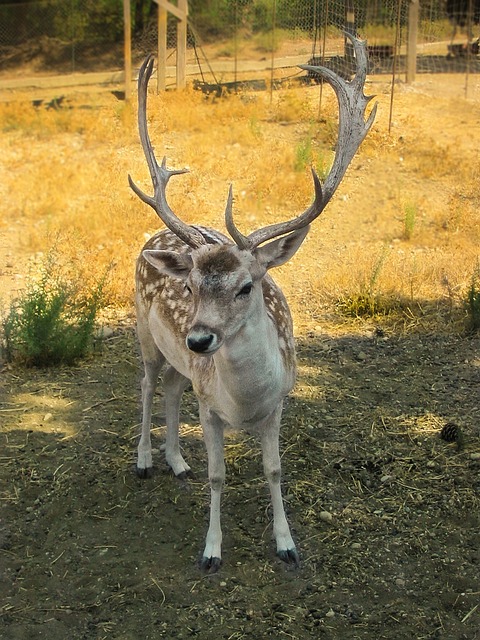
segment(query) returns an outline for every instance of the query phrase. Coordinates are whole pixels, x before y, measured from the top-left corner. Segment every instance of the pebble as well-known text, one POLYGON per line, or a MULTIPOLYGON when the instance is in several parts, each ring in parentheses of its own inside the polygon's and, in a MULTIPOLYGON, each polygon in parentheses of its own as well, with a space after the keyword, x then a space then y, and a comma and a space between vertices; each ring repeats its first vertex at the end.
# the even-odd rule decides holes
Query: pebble
POLYGON ((51 421, 53 419, 53 415, 52 413, 48 413, 44 415, 43 422, 46 422, 44 423, 51 421))
POLYGON ((355 542, 351 544, 351 548, 354 549, 360 549, 362 545, 360 544, 362 543, 355 542))
POLYGON ((319 515, 320 520, 325 521, 323 522, 331 523, 333 519, 333 517, 331 513, 327 511, 321 511, 319 515))
POLYGON ((335 613, 331 607, 327 613, 326 612, 326 617, 331 618, 335 616, 335 613))
POLYGON ((115 331, 112 327, 104 326, 96 330, 95 335, 98 339, 107 339, 113 336, 115 332, 115 331))
POLYGON ((470 459, 475 460, 480 460, 480 452, 475 452, 470 454, 470 459))

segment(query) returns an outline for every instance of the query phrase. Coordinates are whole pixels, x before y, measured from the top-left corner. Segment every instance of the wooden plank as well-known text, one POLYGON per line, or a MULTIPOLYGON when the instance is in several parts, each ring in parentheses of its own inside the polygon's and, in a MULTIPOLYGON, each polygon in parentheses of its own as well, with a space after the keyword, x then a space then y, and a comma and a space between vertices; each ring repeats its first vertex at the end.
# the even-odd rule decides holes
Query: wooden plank
POLYGON ((177 84, 177 89, 185 89, 186 85, 186 69, 187 47, 187 24, 188 4, 187 0, 178 0, 178 6, 181 10, 184 16, 177 24, 177 72, 176 76, 177 84))
POLYGON ((411 84, 415 79, 417 60, 417 38, 419 14, 419 0, 410 0, 408 15, 407 53, 407 59, 406 82, 411 84))
POLYGON ((123 0, 124 24, 124 64, 125 86, 125 99, 128 101, 131 95, 132 59, 131 50, 131 7, 130 0, 123 0))
POLYGON ((157 46, 158 50, 157 73, 157 93, 166 89, 166 71, 167 49, 167 11, 159 2, 158 7, 158 35, 157 33, 158 41, 157 46))
POLYGON ((178 7, 174 5, 166 0, 154 0, 160 6, 167 11, 173 14, 177 18, 181 21, 186 20, 188 13, 188 3, 182 1, 184 0, 179 0, 178 7), (187 6, 182 6, 185 4, 187 6))

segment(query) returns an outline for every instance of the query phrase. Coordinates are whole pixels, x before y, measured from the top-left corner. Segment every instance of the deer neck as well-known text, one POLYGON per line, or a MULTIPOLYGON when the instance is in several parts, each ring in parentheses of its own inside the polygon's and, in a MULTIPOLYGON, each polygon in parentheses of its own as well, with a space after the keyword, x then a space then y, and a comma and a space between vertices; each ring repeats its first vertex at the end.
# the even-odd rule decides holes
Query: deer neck
POLYGON ((285 340, 279 335, 277 326, 261 300, 248 320, 233 337, 225 341, 221 348, 209 360, 209 382, 204 384, 205 376, 194 385, 196 393, 224 420, 232 426, 244 428, 259 422, 271 414, 293 386, 295 378, 295 362, 293 346, 287 345, 285 340))

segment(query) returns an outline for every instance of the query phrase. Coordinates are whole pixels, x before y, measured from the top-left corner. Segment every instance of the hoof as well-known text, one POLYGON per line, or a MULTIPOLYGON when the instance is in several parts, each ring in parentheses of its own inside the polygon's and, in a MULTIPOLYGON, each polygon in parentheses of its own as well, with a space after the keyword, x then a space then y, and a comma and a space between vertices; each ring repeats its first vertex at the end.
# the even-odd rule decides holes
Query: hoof
POLYGON ((152 477, 153 475, 153 467, 141 468, 137 466, 136 467, 136 474, 139 478, 143 479, 147 479, 152 477))
POLYGON ((190 470, 186 471, 184 471, 180 473, 175 476, 178 480, 185 481, 189 479, 194 479, 195 477, 192 471, 190 470))
POLYGON ((199 565, 201 570, 205 573, 212 574, 216 573, 219 569, 222 563, 222 559, 217 557, 209 557, 203 556, 200 561, 199 565))
POLYGON ((300 564, 300 557, 297 551, 294 546, 294 548, 285 550, 281 550, 277 552, 278 557, 284 562, 288 565, 294 566, 292 567, 298 568, 300 564))

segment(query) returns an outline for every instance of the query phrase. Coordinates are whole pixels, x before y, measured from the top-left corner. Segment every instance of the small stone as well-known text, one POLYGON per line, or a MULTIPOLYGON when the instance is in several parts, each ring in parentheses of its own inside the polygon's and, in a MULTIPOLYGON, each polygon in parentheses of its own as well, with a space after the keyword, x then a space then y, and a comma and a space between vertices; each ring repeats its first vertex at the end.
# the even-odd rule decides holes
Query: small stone
POLYGON ((384 484, 386 484, 390 482, 392 480, 393 476, 389 475, 385 475, 381 477, 380 482, 384 484))
POLYGON ((470 459, 475 460, 480 460, 480 452, 475 452, 470 454, 470 459))
POLYGON ((351 544, 351 548, 357 550, 361 548, 361 543, 355 542, 351 544))
POLYGON ((326 617, 331 618, 333 618, 335 615, 335 613, 331 607, 327 613, 326 612, 326 617))
POLYGON ((53 418, 53 414, 51 413, 46 413, 44 417, 43 422, 46 422, 44 423, 51 421, 53 418))
POLYGON ((333 519, 333 517, 331 513, 327 511, 321 511, 319 515, 320 520, 325 521, 323 522, 331 523, 333 519))
POLYGON ((113 336, 115 332, 113 328, 108 326, 105 326, 98 328, 95 333, 96 338, 99 339, 107 339, 113 336))
POLYGON ((367 356, 365 352, 361 351, 357 353, 357 356, 358 360, 363 361, 367 359, 367 356))

